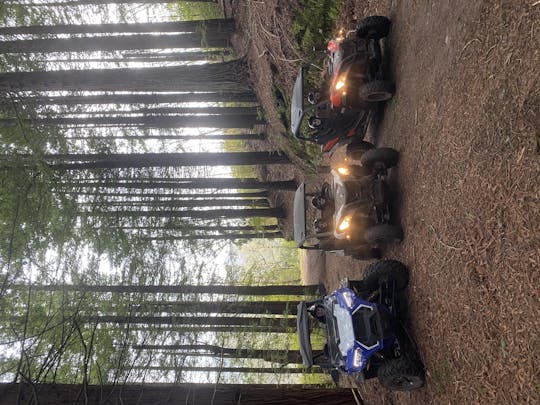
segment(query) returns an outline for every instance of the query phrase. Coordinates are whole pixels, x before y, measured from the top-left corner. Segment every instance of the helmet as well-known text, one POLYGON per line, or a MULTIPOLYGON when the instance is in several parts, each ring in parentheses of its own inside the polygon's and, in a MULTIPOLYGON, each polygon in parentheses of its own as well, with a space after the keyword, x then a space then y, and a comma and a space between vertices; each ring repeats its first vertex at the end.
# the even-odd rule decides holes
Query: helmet
POLYGON ((325 207, 326 203, 326 199, 325 198, 321 193, 317 194, 312 198, 311 203, 314 208, 321 210, 325 207))
POLYGON ((307 101, 311 104, 315 104, 319 101, 320 97, 320 94, 317 92, 309 92, 307 96, 307 101))
POLYGON ((321 119, 314 116, 311 116, 308 121, 308 126, 312 129, 317 129, 321 126, 322 122, 321 119))

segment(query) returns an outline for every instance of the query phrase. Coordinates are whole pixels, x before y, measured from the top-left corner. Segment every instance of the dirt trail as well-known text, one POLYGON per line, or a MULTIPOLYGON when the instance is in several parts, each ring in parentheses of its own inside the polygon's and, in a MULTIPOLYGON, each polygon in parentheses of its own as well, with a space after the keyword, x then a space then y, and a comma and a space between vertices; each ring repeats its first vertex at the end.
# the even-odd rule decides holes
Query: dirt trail
MULTIPOLYGON (((540 4, 532 0, 522 1, 471 2, 467 0, 415 1, 344 1, 341 24, 353 28, 353 20, 372 14, 388 15, 394 23, 386 45, 397 90, 396 96, 385 108, 384 117, 375 132, 376 144, 397 148, 400 152, 400 163, 395 173, 400 221, 405 231, 405 242, 386 250, 385 257, 400 259, 410 266, 410 324, 427 369, 428 379, 425 389, 409 393, 391 393, 370 382, 361 387, 367 403, 406 404, 540 403, 540 174, 540 4)), ((295 55, 280 47, 280 55, 269 41, 260 41, 251 65, 256 78, 272 63, 284 78, 276 78, 282 86, 290 86, 294 63, 295 55)), ((288 35, 285 27, 291 12, 287 2, 273 0, 251 6, 265 8, 265 20, 256 24, 273 35, 288 35), (280 30, 275 31, 271 25, 272 18, 278 18, 280 30)), ((365 263, 327 255, 321 279, 330 288, 336 287, 338 278, 358 276, 365 263)), ((262 91, 261 102, 271 102, 262 91)))

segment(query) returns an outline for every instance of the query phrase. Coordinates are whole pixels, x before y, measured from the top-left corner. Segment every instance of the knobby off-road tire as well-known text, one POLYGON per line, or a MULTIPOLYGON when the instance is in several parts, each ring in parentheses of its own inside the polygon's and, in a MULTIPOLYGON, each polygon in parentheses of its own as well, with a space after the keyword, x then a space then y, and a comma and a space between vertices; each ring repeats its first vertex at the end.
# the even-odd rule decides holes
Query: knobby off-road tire
POLYGON ((388 100, 392 98, 395 92, 395 87, 394 83, 388 81, 384 81, 375 80, 366 83, 359 88, 358 94, 360 99, 366 102, 372 103, 376 103, 388 100))
POLYGON ((381 16, 370 16, 363 19, 358 23, 357 28, 357 37, 362 38, 379 39, 387 36, 390 30, 391 22, 387 17, 381 16))
POLYGON ((408 391, 423 387, 425 380, 425 375, 424 368, 420 361, 414 358, 408 356, 404 356, 394 359, 388 359, 379 367, 377 375, 379 380, 382 385, 392 390, 408 391))
POLYGON ((362 166, 369 170, 373 169, 377 163, 382 164, 387 168, 391 168, 397 165, 399 158, 399 153, 395 149, 389 148, 378 148, 374 149, 368 150, 363 153, 360 159, 362 166))
POLYGON ((346 156, 351 159, 360 160, 361 156, 367 151, 375 148, 375 145, 369 142, 365 141, 357 141, 347 145, 346 150, 346 156))
POLYGON ((395 289, 399 291, 404 289, 408 285, 409 277, 409 273, 407 267, 402 263, 396 260, 383 260, 372 264, 365 268, 363 275, 363 281, 365 286, 371 291, 378 289, 379 285, 382 280, 393 280, 395 284, 395 289))

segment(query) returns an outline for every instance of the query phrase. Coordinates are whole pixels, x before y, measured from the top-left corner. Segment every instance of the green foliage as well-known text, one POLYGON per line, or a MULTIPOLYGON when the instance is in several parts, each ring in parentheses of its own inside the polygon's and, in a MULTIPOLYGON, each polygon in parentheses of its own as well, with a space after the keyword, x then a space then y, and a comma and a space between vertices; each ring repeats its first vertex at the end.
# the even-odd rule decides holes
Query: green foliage
POLYGON ((332 31, 341 6, 341 0, 299 0, 299 6, 300 6, 293 19, 292 30, 296 41, 301 51, 305 54, 311 52, 313 47, 321 48, 331 36, 332 31))
POLYGON ((180 19, 186 21, 207 19, 222 18, 223 14, 221 9, 217 3, 197 2, 179 1, 171 5, 174 11, 179 15, 180 19))

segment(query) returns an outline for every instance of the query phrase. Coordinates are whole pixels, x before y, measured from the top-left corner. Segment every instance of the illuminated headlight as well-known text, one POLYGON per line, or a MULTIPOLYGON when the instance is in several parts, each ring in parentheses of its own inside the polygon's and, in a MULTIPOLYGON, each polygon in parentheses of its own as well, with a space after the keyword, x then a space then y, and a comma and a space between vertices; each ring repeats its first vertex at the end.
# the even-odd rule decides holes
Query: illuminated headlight
POLYGON ((362 368, 364 365, 364 360, 363 358, 361 349, 357 348, 354 351, 352 365, 355 368, 362 368))
POLYGON ((352 292, 348 291, 344 291, 346 292, 343 292, 342 296, 346 305, 348 308, 352 308, 354 306, 354 302, 352 292))
POLYGON ((352 217, 351 215, 346 215, 341 221, 338 226, 338 231, 343 232, 350 228, 350 225, 352 217))
POLYGON ((342 175, 348 176, 350 173, 350 172, 349 168, 345 167, 338 167, 337 170, 338 173, 342 175))
POLYGON ((346 82, 346 78, 345 75, 341 75, 336 82, 334 86, 335 90, 338 91, 340 90, 345 91, 346 82))

